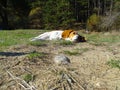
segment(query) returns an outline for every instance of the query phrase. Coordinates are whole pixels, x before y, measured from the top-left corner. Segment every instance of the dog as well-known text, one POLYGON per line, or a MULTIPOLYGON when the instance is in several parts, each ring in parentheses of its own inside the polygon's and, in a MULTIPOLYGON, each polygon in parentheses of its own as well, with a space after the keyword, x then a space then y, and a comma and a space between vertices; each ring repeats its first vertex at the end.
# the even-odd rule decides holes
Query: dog
POLYGON ((44 40, 60 40, 61 39, 73 42, 85 42, 85 40, 86 42, 85 37, 79 35, 76 31, 72 30, 65 30, 61 31, 63 30, 57 30, 59 31, 54 31, 46 32, 42 34, 41 34, 38 36, 31 39, 30 41, 44 40))

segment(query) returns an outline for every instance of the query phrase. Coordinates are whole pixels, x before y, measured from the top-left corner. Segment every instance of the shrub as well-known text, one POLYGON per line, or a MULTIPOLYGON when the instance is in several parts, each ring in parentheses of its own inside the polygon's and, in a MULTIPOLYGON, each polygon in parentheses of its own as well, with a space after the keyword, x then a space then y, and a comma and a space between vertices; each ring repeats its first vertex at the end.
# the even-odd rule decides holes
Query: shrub
POLYGON ((42 28, 43 26, 42 16, 42 12, 41 8, 37 7, 32 9, 31 10, 29 14, 29 27, 32 28, 42 28))
POLYGON ((90 31, 99 31, 99 27, 100 21, 101 21, 99 16, 95 14, 94 14, 90 16, 87 21, 87 29, 90 31))
POLYGON ((119 30, 120 28, 120 13, 119 12, 115 12, 111 14, 111 15, 103 17, 101 20, 101 22, 100 26, 99 26, 102 31, 106 31, 115 30, 113 29, 119 30))

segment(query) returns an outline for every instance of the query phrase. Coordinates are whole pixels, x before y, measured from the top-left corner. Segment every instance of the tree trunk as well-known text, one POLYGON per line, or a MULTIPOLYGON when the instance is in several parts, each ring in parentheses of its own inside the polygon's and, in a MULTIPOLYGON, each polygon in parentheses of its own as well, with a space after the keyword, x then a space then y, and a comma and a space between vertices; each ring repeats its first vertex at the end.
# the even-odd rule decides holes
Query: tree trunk
POLYGON ((113 0, 111 0, 110 9, 110 15, 111 17, 113 6, 113 0))
POLYGON ((7 7, 7 0, 2 0, 0 3, 1 3, 0 6, 1 10, 0 8, 0 14, 2 21, 1 28, 5 30, 5 29, 9 29, 8 24, 8 18, 6 9, 7 7))
POLYGON ((98 17, 100 14, 101 7, 100 4, 101 4, 100 1, 101 0, 98 0, 98 17))
POLYGON ((88 7, 87 12, 88 14, 87 19, 90 15, 90 1, 88 0, 88 7))

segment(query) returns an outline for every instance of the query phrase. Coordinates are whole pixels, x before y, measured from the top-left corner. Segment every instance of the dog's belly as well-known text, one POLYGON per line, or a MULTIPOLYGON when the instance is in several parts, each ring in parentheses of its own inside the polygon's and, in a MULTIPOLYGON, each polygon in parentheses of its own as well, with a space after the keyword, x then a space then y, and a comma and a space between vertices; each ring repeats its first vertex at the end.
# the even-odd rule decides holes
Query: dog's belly
POLYGON ((62 35, 63 31, 52 31, 51 33, 50 31, 50 35, 49 39, 52 40, 57 40, 62 39, 62 35))

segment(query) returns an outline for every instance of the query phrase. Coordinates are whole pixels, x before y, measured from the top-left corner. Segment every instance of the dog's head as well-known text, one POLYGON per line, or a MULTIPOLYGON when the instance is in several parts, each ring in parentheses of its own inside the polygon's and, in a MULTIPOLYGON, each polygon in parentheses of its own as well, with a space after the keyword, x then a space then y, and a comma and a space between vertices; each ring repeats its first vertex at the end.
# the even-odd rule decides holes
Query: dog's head
POLYGON ((69 40, 73 42, 85 42, 86 41, 84 37, 80 36, 76 31, 72 30, 64 30, 62 34, 62 38, 66 40, 69 40))
POLYGON ((73 41, 78 38, 78 33, 76 31, 72 30, 64 30, 62 34, 62 37, 63 39, 73 41))

